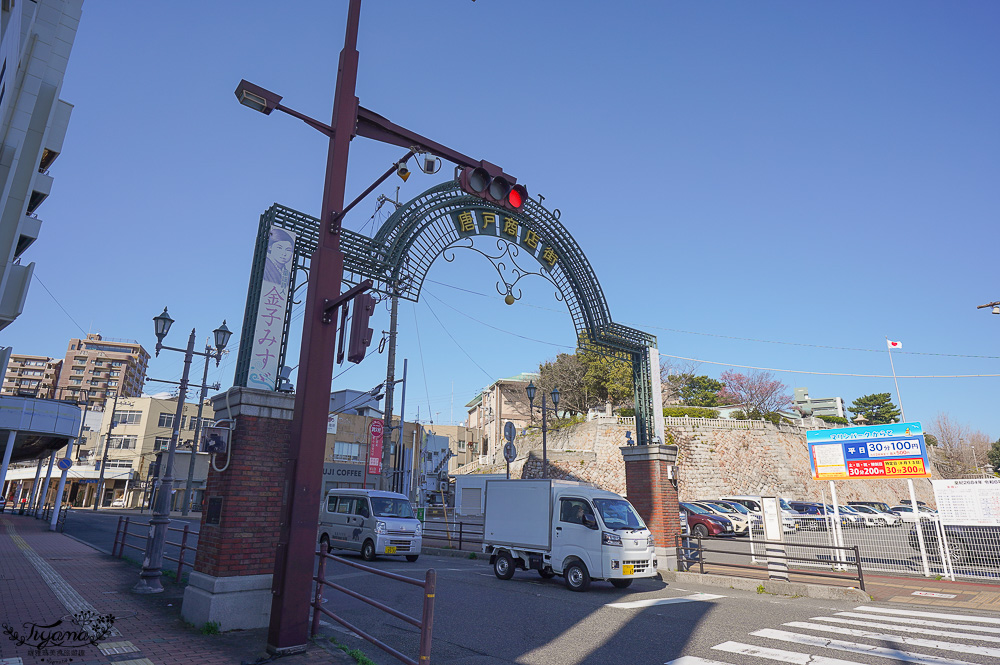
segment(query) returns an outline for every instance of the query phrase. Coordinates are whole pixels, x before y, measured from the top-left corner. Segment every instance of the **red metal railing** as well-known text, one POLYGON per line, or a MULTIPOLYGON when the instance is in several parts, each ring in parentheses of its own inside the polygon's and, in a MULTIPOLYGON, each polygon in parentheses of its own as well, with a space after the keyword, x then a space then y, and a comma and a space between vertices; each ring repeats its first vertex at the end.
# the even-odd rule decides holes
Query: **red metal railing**
MULTIPOLYGON (((148 532, 149 523, 135 522, 130 522, 130 516, 120 516, 116 530, 115 537, 111 553, 118 558, 122 558, 125 547, 145 552, 145 543, 148 538, 148 532), (142 539, 143 545, 136 545, 125 542, 128 536, 142 539), (143 527, 146 531, 139 533, 132 533, 128 531, 130 525, 143 527)), ((183 528, 167 527, 167 531, 178 532, 182 534, 180 543, 166 541, 164 545, 172 545, 179 548, 180 552, 177 558, 164 555, 164 559, 177 563, 176 576, 177 583, 181 581, 181 573, 184 566, 192 567, 194 565, 185 561, 185 554, 189 551, 194 552, 197 548, 188 545, 188 537, 191 532, 188 524, 184 523, 183 528)))
POLYGON ((318 574, 313 578, 316 583, 316 591, 312 606, 314 610, 311 631, 313 637, 319 632, 320 614, 325 615, 391 655, 398 660, 409 665, 428 665, 430 661, 436 579, 436 571, 432 569, 428 570, 423 581, 380 570, 329 554, 328 544, 323 543, 319 552, 318 574), (324 587, 329 587, 370 605, 420 629, 419 660, 414 660, 328 610, 322 606, 324 587), (325 579, 326 563, 328 559, 377 575, 422 588, 424 592, 421 620, 419 620, 366 596, 325 579))

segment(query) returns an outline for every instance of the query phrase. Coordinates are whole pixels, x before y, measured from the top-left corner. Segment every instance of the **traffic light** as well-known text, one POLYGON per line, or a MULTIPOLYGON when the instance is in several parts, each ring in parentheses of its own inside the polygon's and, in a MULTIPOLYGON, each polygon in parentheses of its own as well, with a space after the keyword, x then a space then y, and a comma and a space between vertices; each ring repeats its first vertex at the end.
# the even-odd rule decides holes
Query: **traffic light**
POLYGON ((373 331, 368 324, 371 315, 374 311, 376 302, 374 297, 366 293, 361 293, 353 298, 353 316, 349 338, 347 358, 349 362, 358 363, 364 359, 366 351, 372 340, 373 331))
POLYGON ((497 174, 492 176, 490 171, 482 165, 478 167, 467 167, 463 169, 459 177, 460 186, 465 192, 481 198, 511 210, 520 210, 528 196, 526 189, 523 185, 516 184, 516 179, 504 174, 497 167, 492 168, 497 174))

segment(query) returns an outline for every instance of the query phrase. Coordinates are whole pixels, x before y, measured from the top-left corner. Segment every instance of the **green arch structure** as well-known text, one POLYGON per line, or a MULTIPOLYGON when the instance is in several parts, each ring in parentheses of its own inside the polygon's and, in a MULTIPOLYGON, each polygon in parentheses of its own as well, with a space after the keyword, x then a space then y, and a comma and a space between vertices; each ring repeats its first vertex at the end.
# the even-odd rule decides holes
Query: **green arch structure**
MULTIPOLYGON (((344 255, 344 282, 353 285, 370 278, 374 291, 388 296, 398 284, 397 296, 418 303, 421 289, 434 260, 467 237, 487 235, 508 243, 537 260, 566 303, 576 329, 578 346, 631 364, 635 399, 636 444, 644 446, 653 442, 654 418, 654 381, 650 350, 656 348, 656 337, 613 321, 603 291, 586 256, 556 215, 531 198, 526 200, 520 210, 513 212, 462 191, 457 182, 451 181, 434 186, 402 205, 383 223, 372 238, 344 228, 340 245, 344 255)), ((248 296, 248 308, 258 301, 268 236, 272 225, 296 232, 296 267, 308 271, 308 259, 316 249, 319 220, 275 203, 261 217, 248 296)), ((236 384, 245 386, 254 316, 245 316, 236 373, 236 384)), ((291 311, 289 307, 283 333, 280 359, 284 362, 291 311)))

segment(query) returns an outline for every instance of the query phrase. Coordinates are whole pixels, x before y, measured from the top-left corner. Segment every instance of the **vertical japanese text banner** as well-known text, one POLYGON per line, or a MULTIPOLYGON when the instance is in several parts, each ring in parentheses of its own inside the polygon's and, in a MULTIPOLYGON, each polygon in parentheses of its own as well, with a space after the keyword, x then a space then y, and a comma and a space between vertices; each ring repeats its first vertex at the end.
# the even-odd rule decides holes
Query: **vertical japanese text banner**
POLYGON ((294 270, 294 253, 295 233, 272 226, 270 232, 259 300, 256 313, 256 320, 247 383, 248 387, 274 391, 276 387, 280 346, 286 313, 290 297, 291 278, 294 270))

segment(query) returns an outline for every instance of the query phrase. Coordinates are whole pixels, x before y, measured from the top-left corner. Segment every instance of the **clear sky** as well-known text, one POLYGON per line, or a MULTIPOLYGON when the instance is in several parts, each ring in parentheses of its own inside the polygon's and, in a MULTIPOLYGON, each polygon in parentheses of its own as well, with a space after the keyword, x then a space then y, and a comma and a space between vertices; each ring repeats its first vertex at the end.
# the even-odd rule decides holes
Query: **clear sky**
MULTIPOLYGON (((894 392, 884 337, 904 342, 893 357, 898 375, 1000 374, 1000 317, 975 307, 1000 298, 996 264, 1000 192, 1000 6, 995 2, 581 2, 368 0, 361 9, 359 95, 362 105, 456 150, 500 165, 553 208, 590 259, 616 321, 656 334, 661 355, 701 359, 697 372, 717 376, 731 364, 804 371, 776 373, 790 387, 807 385, 813 398, 894 392)), ((38 263, 24 314, 0 335, 16 352, 63 356, 69 338, 91 331, 155 346, 152 319, 166 305, 177 324, 166 343, 182 347, 192 326, 202 339, 224 319, 240 331, 258 215, 275 201, 315 216, 320 204, 327 145, 323 136, 283 113, 264 116, 239 105, 233 92, 241 77, 278 92, 292 109, 329 120, 347 1, 139 3, 87 0, 61 96, 75 107, 50 198, 39 208, 42 234, 24 258, 38 263)), ((546 282, 534 278, 518 303, 507 307, 496 290, 496 272, 484 259, 465 251, 453 263, 435 262, 420 302, 400 304, 399 360, 410 359, 405 418, 447 423, 465 420, 465 404, 493 380, 531 369, 576 343, 571 319, 546 282)), ((940 411, 997 439, 997 378, 900 378, 905 418, 929 423, 940 411)), ((358 137, 351 146, 348 199, 352 199, 404 152, 358 137)), ((409 199, 452 175, 448 165, 438 174, 391 180, 347 217, 345 227, 371 232, 377 193, 409 199)), ((368 390, 385 378, 385 355, 376 353, 335 379, 333 387, 368 390)), ((167 352, 151 362, 150 377, 178 379, 182 355, 167 352)), ((235 352, 209 378, 231 386, 235 352)), ((374 319, 376 334, 389 327, 387 309, 381 306, 374 319)))

